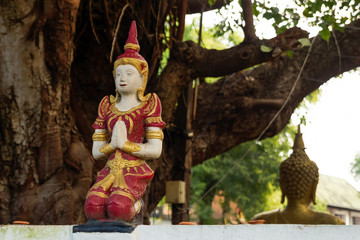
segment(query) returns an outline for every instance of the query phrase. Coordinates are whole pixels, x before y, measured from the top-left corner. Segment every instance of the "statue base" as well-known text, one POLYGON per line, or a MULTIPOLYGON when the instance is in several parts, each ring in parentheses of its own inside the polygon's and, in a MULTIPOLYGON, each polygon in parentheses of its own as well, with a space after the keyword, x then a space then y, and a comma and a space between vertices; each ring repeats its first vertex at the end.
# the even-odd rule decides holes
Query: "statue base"
POLYGON ((130 225, 123 221, 119 220, 111 220, 103 219, 105 220, 90 219, 92 220, 88 220, 88 222, 82 225, 73 226, 73 233, 82 232, 114 232, 127 233, 131 233, 135 228, 135 226, 130 225))

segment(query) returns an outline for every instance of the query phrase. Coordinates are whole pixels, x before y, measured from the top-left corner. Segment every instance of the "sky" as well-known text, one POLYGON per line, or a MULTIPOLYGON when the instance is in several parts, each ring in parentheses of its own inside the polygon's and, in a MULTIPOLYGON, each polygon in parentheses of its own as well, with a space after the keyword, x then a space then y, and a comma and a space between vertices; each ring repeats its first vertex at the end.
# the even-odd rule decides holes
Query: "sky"
MULTIPOLYGON (((306 125, 302 127, 303 137, 307 153, 310 159, 314 161, 319 166, 319 173, 344 179, 360 192, 360 179, 358 182, 351 173, 351 164, 354 160, 356 155, 360 153, 360 70, 346 73, 340 78, 334 78, 324 84, 320 87, 321 91, 318 101, 307 109, 298 111, 299 114, 293 114, 292 121, 296 124, 300 122, 299 118, 304 114, 306 118, 306 125)), ((257 35, 263 38, 271 38, 275 36, 275 32, 271 26, 271 22, 265 20, 260 23, 255 23, 257 35)), ((211 27, 217 22, 221 21, 214 11, 204 13, 203 20, 204 27, 211 27)), ((199 14, 185 16, 187 24, 191 24, 193 18, 199 18, 199 14)), ((300 27, 309 31, 311 36, 317 35, 317 29, 310 30, 302 23, 300 27)))
MULTIPOLYGON (((351 173, 351 163, 354 161, 356 154, 360 154, 360 82, 360 72, 347 73, 341 78, 333 78, 320 88, 321 92, 320 98, 317 103, 309 107, 306 116, 307 124, 302 127, 303 137, 307 153, 310 159, 314 161, 318 165, 320 173, 345 179, 358 190, 360 191, 360 181, 356 181, 351 173)), ((296 122, 296 116, 294 116, 294 122, 296 122)))

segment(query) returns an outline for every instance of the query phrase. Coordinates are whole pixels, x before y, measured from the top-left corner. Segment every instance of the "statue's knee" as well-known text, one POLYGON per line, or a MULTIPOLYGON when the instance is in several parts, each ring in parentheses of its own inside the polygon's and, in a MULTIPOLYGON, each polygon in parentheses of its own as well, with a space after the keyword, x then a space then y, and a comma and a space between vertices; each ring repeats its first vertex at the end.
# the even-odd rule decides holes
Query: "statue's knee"
POLYGON ((106 200, 107 199, 96 196, 89 196, 86 200, 85 202, 84 209, 85 214, 88 219, 101 219, 106 217, 105 210, 105 204, 106 200))
POLYGON ((135 211, 133 202, 129 198, 121 196, 122 197, 112 197, 114 196, 110 197, 106 205, 107 205, 107 213, 110 219, 118 219, 126 221, 132 221, 135 215, 135 211))

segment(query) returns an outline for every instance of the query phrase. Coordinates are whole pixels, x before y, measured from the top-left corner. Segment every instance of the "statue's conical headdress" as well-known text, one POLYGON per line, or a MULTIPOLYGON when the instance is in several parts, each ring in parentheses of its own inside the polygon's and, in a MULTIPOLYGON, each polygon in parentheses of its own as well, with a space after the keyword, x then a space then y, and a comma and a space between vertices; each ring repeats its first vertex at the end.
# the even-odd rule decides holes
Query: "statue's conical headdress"
POLYGON ((304 143, 302 136, 301 130, 300 127, 300 123, 298 126, 298 131, 296 135, 295 136, 293 148, 293 150, 303 150, 304 152, 305 148, 304 143))
POLYGON ((116 69, 119 65, 132 64, 139 72, 143 77, 143 82, 142 86, 138 90, 138 96, 141 101, 146 101, 149 97, 150 95, 144 97, 144 94, 147 82, 148 74, 148 65, 146 61, 139 53, 140 47, 137 38, 137 33, 136 22, 132 21, 128 36, 128 38, 124 47, 125 52, 119 56, 117 58, 114 64, 114 74, 116 69))

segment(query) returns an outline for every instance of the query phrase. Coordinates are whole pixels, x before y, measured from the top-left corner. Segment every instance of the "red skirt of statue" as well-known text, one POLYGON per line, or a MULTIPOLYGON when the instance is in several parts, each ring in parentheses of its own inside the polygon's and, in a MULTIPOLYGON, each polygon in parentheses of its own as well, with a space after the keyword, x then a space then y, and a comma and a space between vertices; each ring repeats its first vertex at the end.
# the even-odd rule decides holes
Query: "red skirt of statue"
MULTIPOLYGON (((133 156, 125 153, 120 150, 116 150, 109 158, 105 167, 97 173, 96 181, 87 194, 84 208, 87 219, 112 219, 130 221, 134 218, 135 214, 134 204, 145 194, 146 187, 153 177, 154 173, 144 161, 133 156)), ((111 135, 113 127, 117 121, 124 121, 128 131, 128 140, 132 142, 140 143, 144 142, 145 131, 147 127, 157 127, 162 128, 166 125, 161 119, 161 104, 156 94, 152 94, 149 100, 141 104, 137 107, 125 112, 121 112, 115 108, 115 104, 110 102, 109 97, 104 97, 99 106, 98 111, 98 116, 92 127, 96 129, 105 129, 111 135)))

